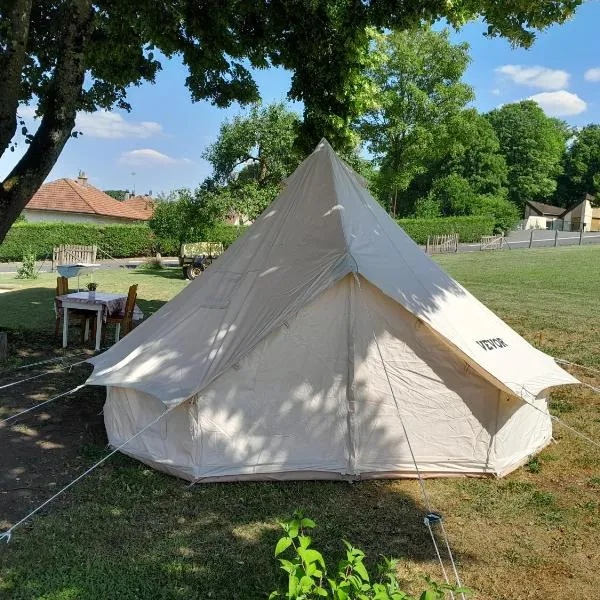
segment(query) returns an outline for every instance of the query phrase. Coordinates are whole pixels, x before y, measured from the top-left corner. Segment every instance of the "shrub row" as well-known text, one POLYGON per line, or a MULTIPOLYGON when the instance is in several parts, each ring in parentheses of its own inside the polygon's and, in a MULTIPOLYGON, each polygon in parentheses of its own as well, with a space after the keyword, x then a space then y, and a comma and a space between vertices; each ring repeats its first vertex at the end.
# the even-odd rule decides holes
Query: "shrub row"
POLYGON ((459 216, 453 217, 422 219, 415 218, 409 219, 400 219, 396 221, 414 241, 419 244, 426 244, 428 236, 458 233, 460 242, 478 242, 485 235, 492 235, 495 223, 495 218, 488 216, 459 216))
MULTIPOLYGON (((0 248, 0 261, 22 260, 23 255, 30 251, 39 259, 52 256, 53 247, 65 244, 96 245, 103 251, 99 253, 99 259, 107 254, 115 258, 150 255, 160 250, 164 255, 177 255, 179 251, 179 243, 175 240, 157 240, 147 225, 98 225, 83 223, 52 223, 16 223, 10 230, 0 248)), ((237 227, 225 224, 217 224, 210 233, 210 241, 222 242, 226 246, 230 245, 240 233, 237 227)))
MULTIPOLYGON (((177 255, 179 251, 179 243, 175 240, 157 239, 147 225, 99 225, 79 223, 18 223, 13 226, 0 246, 0 261, 21 260, 24 254, 30 251, 39 259, 52 256, 53 247, 63 244, 97 245, 104 253, 116 258, 136 256, 147 256, 159 251, 164 255, 177 255)), ((428 219, 401 219, 397 222, 418 244, 425 244, 429 235, 439 235, 453 233, 458 233, 461 242, 478 242, 482 235, 491 235, 494 228, 494 218, 485 216, 466 216, 428 219)), ((207 241, 222 242, 226 248, 248 228, 219 223, 206 236, 207 241)))

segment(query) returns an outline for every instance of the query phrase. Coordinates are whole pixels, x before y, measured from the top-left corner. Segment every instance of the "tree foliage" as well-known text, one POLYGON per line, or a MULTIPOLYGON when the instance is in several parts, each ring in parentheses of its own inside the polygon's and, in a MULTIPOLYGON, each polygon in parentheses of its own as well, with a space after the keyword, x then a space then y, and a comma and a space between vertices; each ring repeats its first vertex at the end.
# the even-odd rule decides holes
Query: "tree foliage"
POLYGON ((227 212, 228 208, 220 194, 215 193, 203 185, 193 191, 185 188, 173 191, 166 196, 158 198, 154 208, 153 215, 148 224, 155 236, 160 239, 175 240, 180 244, 186 242, 207 241, 206 236, 214 227, 217 222, 223 219, 227 212))
POLYGON ((18 103, 36 101, 41 122, 35 133, 27 132, 28 149, 0 186, 0 242, 31 196, 48 175, 73 131, 77 111, 117 107, 128 109, 126 93, 129 86, 152 80, 161 67, 157 51, 168 57, 178 54, 190 71, 186 83, 194 101, 207 99, 219 106, 258 101, 258 90, 250 69, 280 65, 293 72, 289 97, 304 103, 304 118, 300 130, 299 146, 310 150, 323 135, 339 150, 350 151, 356 139, 351 128, 369 101, 370 87, 362 72, 369 55, 368 25, 382 30, 406 28, 444 18, 454 27, 479 17, 488 24, 487 36, 505 36, 518 45, 530 46, 537 30, 569 18, 582 0, 454 0, 418 0, 400 3, 395 0, 278 0, 271 2, 240 0, 154 2, 150 0, 1 0, 0 5, 0 70, 3 80, 0 89, 0 156, 11 147, 19 124, 18 103))
POLYGON ((369 150, 380 167, 377 188, 379 199, 395 213, 406 214, 412 209, 408 194, 404 194, 418 177, 426 173, 429 165, 439 162, 446 152, 447 124, 473 97, 473 90, 460 80, 469 62, 468 44, 451 44, 447 29, 439 33, 424 26, 415 31, 399 31, 381 34, 372 31, 375 59, 367 74, 376 87, 374 105, 361 117, 358 128, 369 150))
POLYGON ((558 176, 562 169, 562 162, 569 132, 565 123, 556 119, 548 117, 535 102, 528 100, 517 103, 505 105, 488 113, 487 118, 494 129, 499 140, 501 151, 508 167, 508 189, 509 199, 522 209, 528 200, 544 200, 552 196, 556 189, 558 176))
POLYGON ((224 202, 230 210, 253 219, 279 194, 281 183, 290 175, 300 162, 300 155, 294 146, 300 121, 298 115, 286 108, 284 104, 278 103, 262 107, 256 105, 252 107, 247 115, 239 116, 221 126, 217 140, 207 148, 203 156, 212 166, 211 184, 214 192, 220 194, 224 202))
POLYGON ((574 138, 566 153, 564 163, 564 172, 560 179, 557 194, 557 201, 564 206, 568 206, 581 199, 587 194, 595 196, 597 201, 600 201, 600 124, 591 124, 584 127, 576 133, 574 138))
POLYGON ((105 194, 106 194, 114 199, 119 201, 123 201, 127 197, 128 191, 129 190, 103 190, 105 194))

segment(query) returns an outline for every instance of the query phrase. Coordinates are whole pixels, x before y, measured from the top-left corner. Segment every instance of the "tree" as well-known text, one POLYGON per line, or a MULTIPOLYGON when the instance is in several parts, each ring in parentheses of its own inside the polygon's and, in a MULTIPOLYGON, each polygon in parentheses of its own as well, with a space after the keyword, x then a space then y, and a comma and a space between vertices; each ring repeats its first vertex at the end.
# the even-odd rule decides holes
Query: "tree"
POLYGON ((457 173, 452 173, 435 180, 429 193, 426 197, 417 201, 416 206, 415 216, 427 217, 436 216, 453 216, 486 215, 492 216, 495 220, 495 232, 504 232, 512 229, 519 219, 520 215, 518 208, 503 195, 496 195, 479 193, 467 179, 457 173))
POLYGON ((227 121, 221 126, 217 140, 207 148, 203 156, 213 167, 212 179, 215 191, 219 190, 230 209, 254 219, 278 194, 282 183, 298 165, 301 157, 294 147, 300 121, 299 116, 285 107, 281 102, 261 108, 257 105, 253 106, 247 115, 234 118, 231 122, 227 121))
POLYGON ((508 170, 504 156, 501 152, 500 143, 496 134, 489 121, 474 109, 469 109, 463 111, 450 120, 447 126, 447 142, 448 152, 434 168, 435 173, 443 175, 455 173, 467 179, 471 188, 475 193, 496 196, 505 196, 508 179, 508 170))
POLYGON ((564 122, 546 116, 542 109, 533 101, 526 100, 518 103, 505 105, 488 113, 487 118, 498 136, 500 146, 508 167, 508 188, 509 198, 522 211, 526 202, 530 200, 545 200, 555 192, 569 133, 567 126, 564 122))
POLYGON ((426 173, 429 165, 440 161, 447 149, 447 124, 473 97, 472 89, 460 80, 469 62, 468 44, 451 44, 448 31, 436 32, 427 27, 412 31, 398 31, 387 34, 373 33, 374 53, 378 56, 368 74, 376 86, 375 105, 362 116, 358 129, 380 168, 378 191, 380 201, 394 213, 406 214, 412 210, 412 204, 404 193, 418 176, 426 173))
POLYGON ((205 240, 208 233, 214 225, 224 217, 228 208, 220 195, 213 193, 205 184, 193 191, 186 188, 175 190, 166 195, 157 199, 152 216, 149 222, 149 227, 159 239, 176 240, 179 244, 205 240))
POLYGON ((299 145, 309 149, 325 134, 338 149, 350 149, 353 138, 350 126, 361 113, 369 96, 369 84, 361 73, 370 47, 365 28, 370 25, 382 29, 413 27, 416 23, 444 18, 452 25, 460 26, 470 19, 481 18, 488 23, 488 36, 502 35, 523 46, 531 45, 537 30, 569 18, 582 0, 506 0, 500 4, 497 0, 417 0, 401 3, 396 0, 276 0, 268 3, 251 0, 174 0, 170 2, 139 0, 0 0, 0 155, 13 146, 18 124, 25 126, 18 116, 20 102, 36 102, 40 125, 35 133, 24 131, 29 148, 0 185, 0 242, 29 199, 44 181, 73 132, 76 113, 114 107, 129 108, 126 98, 127 87, 153 80, 161 66, 154 53, 159 50, 168 57, 178 54, 190 71, 186 82, 194 101, 208 99, 220 106, 258 101, 258 89, 249 69, 279 65, 294 72, 289 97, 304 102, 304 117, 299 145))
POLYGON ((600 201, 600 124, 591 124, 584 127, 576 133, 575 137, 566 154, 564 164, 564 173, 560 179, 557 194, 558 202, 563 206, 568 206, 581 199, 587 194, 595 196, 600 201))
POLYGON ((123 201, 126 197, 129 192, 127 191, 129 190, 103 190, 105 194, 106 194, 119 201, 123 201))

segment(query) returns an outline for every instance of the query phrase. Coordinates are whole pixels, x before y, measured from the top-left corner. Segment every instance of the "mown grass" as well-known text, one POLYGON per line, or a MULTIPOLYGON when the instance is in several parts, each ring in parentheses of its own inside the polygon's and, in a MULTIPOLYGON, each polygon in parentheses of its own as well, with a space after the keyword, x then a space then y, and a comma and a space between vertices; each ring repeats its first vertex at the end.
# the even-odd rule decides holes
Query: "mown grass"
MULTIPOLYGON (((340 538, 346 538, 366 550, 372 565, 379 553, 401 558, 399 574, 410 590, 419 588, 423 572, 442 578, 422 521, 423 505, 416 481, 349 483, 311 482, 215 484, 192 486, 161 474, 123 456, 116 456, 41 517, 15 532, 12 543, 0 549, 0 599, 74 600, 121 599, 264 599, 281 579, 272 550, 278 535, 276 523, 300 506, 319 523, 313 542, 334 560, 342 554, 340 538)), ((553 443, 527 466, 501 480, 463 479, 429 480, 426 484, 432 503, 443 515, 463 581, 475 591, 475 599, 492 600, 597 598, 600 556, 597 540, 600 533, 600 452, 556 424, 553 443)), ((550 354, 593 367, 600 365, 600 312, 598 306, 600 287, 600 247, 554 249, 444 256, 438 260, 456 278, 534 344, 550 354)), ((552 393, 551 410, 571 425, 600 441, 600 396, 584 388, 565 388, 552 393)), ((184 282, 155 278, 151 298, 165 298, 184 282)), ((78 472, 104 454, 102 447, 82 447, 78 472)), ((102 289, 126 285, 108 273, 98 274, 102 289)), ((573 368, 579 378, 600 385, 600 379, 573 368)))
MULTIPOLYGON (((0 328, 47 331, 52 330, 55 324, 54 311, 54 301, 57 273, 41 273, 36 280, 26 280, 16 279, 14 274, 0 274, 0 288, 13 290, 0 294, 0 328)), ((135 269, 118 268, 99 271, 93 272, 93 281, 98 282, 98 292, 126 293, 132 283, 138 283, 138 298, 137 303, 146 316, 151 314, 185 287, 187 281, 183 279, 180 268, 149 269, 139 268, 135 269)), ((80 276, 80 284, 82 288, 89 280, 89 275, 80 276)), ((75 291, 77 279, 73 277, 70 281, 71 291, 75 291)))

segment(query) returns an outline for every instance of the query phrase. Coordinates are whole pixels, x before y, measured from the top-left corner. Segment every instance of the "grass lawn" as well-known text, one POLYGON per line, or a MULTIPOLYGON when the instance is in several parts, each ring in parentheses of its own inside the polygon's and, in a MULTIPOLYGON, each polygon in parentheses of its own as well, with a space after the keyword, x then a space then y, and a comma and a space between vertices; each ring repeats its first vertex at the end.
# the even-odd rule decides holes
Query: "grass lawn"
MULTIPOLYGON (((423 506, 417 481, 387 481, 350 484, 339 482, 231 483, 189 486, 184 482, 161 474, 118 454, 41 515, 16 531, 10 545, 0 547, 0 599, 54 600, 147 599, 265 599, 282 579, 272 552, 278 536, 277 523, 299 506, 318 523, 312 539, 333 563, 342 555, 341 537, 366 550, 371 566, 380 554, 400 557, 399 574, 409 589, 420 589, 424 573, 442 580, 422 518, 423 506)), ((460 479, 428 480, 426 486, 433 504, 443 515, 462 578, 479 600, 598 598, 600 554, 600 452, 555 424, 555 441, 525 467, 503 479, 460 479)), ((600 246, 448 255, 438 258, 442 266, 537 347, 549 354, 596 368, 600 367, 600 250, 600 246)), ((22 285, 20 290, 0 295, 0 327, 43 330, 53 327, 52 301, 54 278, 44 275, 40 280, 22 285)), ((130 283, 139 282, 140 307, 149 312, 186 285, 177 272, 144 273, 118 270, 96 273, 101 291, 124 291, 130 283)), ((551 398, 551 410, 573 426, 600 441, 600 395, 581 387, 555 390, 551 398)), ((68 469, 58 472, 41 492, 43 500, 104 454, 103 446, 84 434, 72 457, 64 444, 45 452, 68 457, 68 469)), ((45 421, 32 417, 12 448, 16 463, 24 444, 37 444, 45 421)), ((74 407, 88 400, 94 416, 102 404, 101 390, 84 390, 61 406, 74 407)), ((573 374, 600 387, 600 378, 574 368, 573 374)), ((17 284, 13 278, 0 276, 0 284, 17 284)), ((43 469, 41 463, 21 467, 43 469)))
MULTIPOLYGON (((13 291, 0 294, 0 328, 25 329, 43 331, 53 330, 55 325, 54 308, 54 301, 57 273, 41 273, 36 280, 17 280, 14 274, 0 273, 0 290, 13 287, 13 291)), ((182 277, 181 268, 167 268, 155 270, 116 268, 117 269, 99 270, 93 273, 93 281, 98 282, 98 291, 127 293, 129 286, 134 283, 138 283, 138 298, 137 303, 146 316, 151 314, 185 287, 187 281, 182 277)), ((90 280, 88 275, 82 275, 79 280, 82 287, 90 280)), ((73 292, 77 280, 74 278, 69 280, 73 292)))

